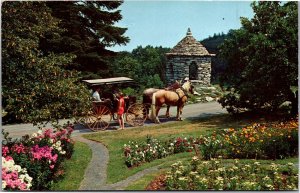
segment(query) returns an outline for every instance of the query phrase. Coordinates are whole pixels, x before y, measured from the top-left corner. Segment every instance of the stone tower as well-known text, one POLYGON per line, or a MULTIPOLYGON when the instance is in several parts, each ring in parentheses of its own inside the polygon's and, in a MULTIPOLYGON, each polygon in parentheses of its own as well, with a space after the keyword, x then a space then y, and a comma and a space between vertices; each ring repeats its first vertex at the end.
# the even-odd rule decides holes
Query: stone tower
POLYGON ((187 77, 193 82, 197 82, 202 86, 209 86, 211 78, 211 57, 215 55, 209 53, 204 46, 193 37, 190 28, 188 28, 187 34, 170 52, 166 53, 167 58, 166 69, 166 75, 167 83, 170 84, 177 80, 183 81, 182 80, 187 77))

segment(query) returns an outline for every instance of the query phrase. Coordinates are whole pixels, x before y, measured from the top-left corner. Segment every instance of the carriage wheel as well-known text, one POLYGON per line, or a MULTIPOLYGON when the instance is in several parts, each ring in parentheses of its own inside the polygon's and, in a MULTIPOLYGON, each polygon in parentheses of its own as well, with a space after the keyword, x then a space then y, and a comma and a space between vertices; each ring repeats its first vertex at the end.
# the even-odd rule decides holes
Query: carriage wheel
POLYGON ((126 117, 126 122, 131 125, 134 126, 142 126, 144 123, 146 119, 146 109, 144 105, 143 104, 139 104, 135 103, 135 104, 130 105, 127 110, 126 117))
POLYGON ((85 118, 85 122, 89 129, 93 130, 91 131, 105 130, 109 125, 112 118, 112 116, 111 112, 109 108, 103 105, 99 105, 85 118))
POLYGON ((85 123, 85 117, 81 117, 77 116, 72 119, 74 119, 74 123, 77 124, 79 124, 84 125, 85 123))

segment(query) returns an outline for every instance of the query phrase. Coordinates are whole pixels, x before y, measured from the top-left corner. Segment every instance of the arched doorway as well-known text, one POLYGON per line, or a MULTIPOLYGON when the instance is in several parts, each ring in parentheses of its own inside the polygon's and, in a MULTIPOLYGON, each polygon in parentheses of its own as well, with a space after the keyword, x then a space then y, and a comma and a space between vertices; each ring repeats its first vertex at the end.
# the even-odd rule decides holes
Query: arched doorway
POLYGON ((198 80, 198 67, 195 61, 191 62, 191 63, 189 67, 189 79, 192 80, 198 80))

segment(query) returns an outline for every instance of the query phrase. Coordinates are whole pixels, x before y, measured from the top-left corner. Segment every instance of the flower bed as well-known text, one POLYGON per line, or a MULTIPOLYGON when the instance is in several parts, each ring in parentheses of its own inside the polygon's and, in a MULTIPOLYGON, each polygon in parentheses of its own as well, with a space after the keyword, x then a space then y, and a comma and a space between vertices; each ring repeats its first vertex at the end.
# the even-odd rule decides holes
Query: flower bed
POLYGON ((180 161, 172 165, 172 169, 166 175, 164 179, 164 183, 160 181, 161 186, 166 190, 298 190, 298 176, 296 168, 292 162, 285 165, 280 165, 273 163, 268 167, 262 167, 259 162, 252 161, 251 163, 243 164, 236 159, 233 165, 222 164, 222 160, 213 159, 210 161, 200 161, 196 155, 186 167, 180 161))
POLYGON ((70 137, 73 130, 70 126, 65 129, 50 129, 40 130, 31 136, 24 136, 20 139, 13 140, 8 137, 8 133, 3 133, 4 137, 2 144, 2 189, 7 190, 48 190, 53 182, 61 177, 63 173, 63 168, 60 166, 64 159, 72 157, 74 144, 70 137))
POLYGON ((158 140, 151 137, 147 137, 147 141, 145 142, 141 142, 131 141, 130 140, 128 144, 124 144, 124 148, 123 148, 125 159, 125 163, 128 167, 137 166, 145 162, 148 162, 165 157, 172 154, 184 152, 191 152, 193 149, 193 144, 195 144, 196 143, 193 138, 182 138, 180 137, 163 142, 158 140))
POLYGON ((207 160, 221 156, 225 158, 272 159, 281 159, 297 155, 298 151, 298 124, 297 120, 288 121, 290 122, 267 126, 255 124, 241 129, 234 129, 232 128, 212 133, 210 136, 201 136, 197 138, 191 137, 186 138, 180 137, 173 139, 162 141, 148 137, 146 142, 136 142, 132 141, 128 144, 124 144, 124 149, 125 163, 128 167, 137 166, 145 162, 149 162, 153 160, 162 158, 174 154, 182 152, 190 152, 194 149, 197 155, 201 155, 203 159, 207 160))

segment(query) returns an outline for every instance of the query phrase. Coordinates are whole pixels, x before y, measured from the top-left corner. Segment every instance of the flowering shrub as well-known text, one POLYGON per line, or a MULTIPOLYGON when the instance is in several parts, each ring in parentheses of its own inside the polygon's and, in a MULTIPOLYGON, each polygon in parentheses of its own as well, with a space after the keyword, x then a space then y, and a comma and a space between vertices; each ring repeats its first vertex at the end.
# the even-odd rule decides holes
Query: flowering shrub
POLYGON ((185 166, 180 162, 173 164, 171 171, 167 172, 164 185, 166 190, 294 190, 298 189, 298 176, 297 171, 293 163, 290 163, 286 165, 280 165, 273 163, 268 167, 262 167, 259 162, 254 162, 247 164, 243 164, 236 160, 233 165, 223 164, 221 160, 213 159, 210 161, 200 161, 195 155, 189 165, 185 166))
POLYGON ((220 156, 224 154, 223 148, 224 144, 223 139, 220 135, 217 135, 214 131, 213 134, 210 136, 204 136, 206 137, 200 136, 200 142, 198 146, 198 149, 200 149, 202 158, 207 160, 213 158, 220 156))
POLYGON ((213 132, 211 135, 205 136, 201 136, 197 138, 190 137, 186 138, 179 137, 165 141, 159 141, 150 137, 147 138, 147 142, 129 142, 129 144, 124 144, 124 148, 125 162, 128 167, 137 166, 144 162, 149 162, 153 160, 165 157, 169 155, 184 152, 190 152, 194 149, 197 155, 201 155, 203 159, 207 160, 221 156, 224 158, 273 159, 284 158, 297 155, 298 151, 298 123, 295 119, 291 121, 267 127, 262 125, 257 124, 239 129, 235 129, 231 128, 217 132, 213 132))
POLYGON ((139 142, 129 141, 129 143, 128 144, 124 144, 124 148, 123 148, 125 159, 125 163, 128 167, 137 166, 144 162, 148 162, 165 157, 172 154, 183 152, 191 152, 193 149, 193 145, 195 142, 193 138, 188 138, 190 139, 180 137, 163 142, 148 136, 146 142, 139 142))
MULTIPOLYGON (((2 142, 2 157, 6 158, 11 157, 16 164, 25 169, 28 174, 32 179, 30 190, 48 190, 53 182, 55 180, 63 174, 63 168, 60 166, 64 159, 69 158, 72 154, 74 145, 70 138, 72 133, 73 129, 69 127, 65 129, 48 129, 40 130, 30 136, 24 136, 20 139, 13 140, 8 137, 8 133, 4 133, 4 139, 2 142)), ((8 184, 8 181, 2 177, 2 182, 8 184)), ((10 189, 7 185, 4 189, 10 189)))
POLYGON ((22 168, 20 165, 16 165, 12 157, 8 156, 6 158, 2 157, 2 189, 9 190, 30 190, 32 178, 28 175, 26 168, 22 168))
POLYGON ((283 124, 271 125, 267 128, 265 125, 255 124, 243 128, 238 130, 231 128, 227 130, 220 134, 224 139, 224 145, 228 155, 227 156, 231 158, 249 158, 274 159, 283 158, 292 156, 297 155, 298 151, 298 121, 293 120, 283 124))
POLYGON ((165 144, 164 146, 159 140, 148 137, 146 142, 142 142, 140 143, 131 141, 130 140, 128 145, 124 144, 125 163, 128 167, 135 166, 139 165, 144 162, 149 162, 155 159, 161 158, 167 156, 168 154, 165 144))

